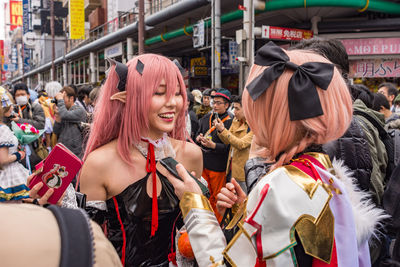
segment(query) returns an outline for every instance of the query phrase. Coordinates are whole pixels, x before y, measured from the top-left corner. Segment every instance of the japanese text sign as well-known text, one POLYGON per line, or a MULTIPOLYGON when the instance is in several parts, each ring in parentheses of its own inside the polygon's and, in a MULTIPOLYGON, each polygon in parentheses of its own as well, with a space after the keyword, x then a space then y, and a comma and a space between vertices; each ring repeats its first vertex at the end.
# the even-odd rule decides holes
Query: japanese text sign
POLYGON ((69 0, 69 23, 70 39, 84 39, 85 33, 84 22, 85 24, 84 9, 84 0, 69 0))
POLYGON ((313 32, 309 30, 296 29, 290 28, 286 28, 271 26, 264 26, 263 24, 262 28, 261 37, 264 38, 268 39, 289 40, 296 40, 309 39, 313 37, 313 32))
POLYGON ((400 77, 400 59, 391 59, 387 60, 378 59, 374 60, 360 60, 350 61, 350 77, 362 78, 363 77, 400 77))

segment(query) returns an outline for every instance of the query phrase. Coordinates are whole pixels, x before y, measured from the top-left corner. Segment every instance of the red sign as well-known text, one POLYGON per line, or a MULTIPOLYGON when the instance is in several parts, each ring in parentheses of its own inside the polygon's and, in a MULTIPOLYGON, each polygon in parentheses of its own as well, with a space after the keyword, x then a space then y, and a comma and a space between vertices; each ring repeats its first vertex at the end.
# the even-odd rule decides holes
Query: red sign
POLYGON ((356 78, 369 77, 400 77, 400 59, 389 59, 387 60, 378 59, 374 60, 360 60, 350 61, 350 77, 356 78))
POLYGON ((4 40, 0 40, 0 63, 1 69, 0 67, 1 75, 0 73, 1 78, 1 82, 4 82, 5 80, 5 72, 3 71, 4 57, 4 40))
POLYGON ((262 28, 262 32, 261 34, 262 38, 270 39, 289 40, 297 40, 299 41, 303 39, 309 39, 313 37, 313 32, 309 30, 296 29, 290 28, 286 28, 271 26, 264 26, 263 24, 262 28))
POLYGON ((372 38, 370 39, 349 39, 341 40, 347 51, 348 55, 364 55, 387 54, 400 54, 400 38, 372 38))
POLYGON ((13 1, 11 0, 10 3, 10 29, 11 31, 18 27, 22 27, 23 21, 22 16, 23 18, 22 1, 13 1))

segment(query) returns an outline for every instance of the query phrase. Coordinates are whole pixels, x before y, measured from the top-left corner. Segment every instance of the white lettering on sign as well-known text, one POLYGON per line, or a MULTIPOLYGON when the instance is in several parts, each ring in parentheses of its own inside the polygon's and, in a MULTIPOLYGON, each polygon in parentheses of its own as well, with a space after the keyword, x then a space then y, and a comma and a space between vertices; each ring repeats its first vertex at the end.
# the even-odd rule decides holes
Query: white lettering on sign
POLYGON ((121 41, 120 43, 118 43, 105 49, 105 57, 111 58, 119 56, 123 54, 123 49, 121 41))

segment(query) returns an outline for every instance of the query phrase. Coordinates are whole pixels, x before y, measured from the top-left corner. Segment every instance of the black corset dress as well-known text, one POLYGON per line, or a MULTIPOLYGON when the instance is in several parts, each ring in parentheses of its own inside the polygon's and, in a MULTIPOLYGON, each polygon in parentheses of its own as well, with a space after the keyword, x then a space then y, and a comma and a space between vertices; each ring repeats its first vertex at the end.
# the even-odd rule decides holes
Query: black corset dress
POLYGON ((174 189, 166 177, 157 172, 162 185, 162 189, 158 199, 158 229, 155 236, 151 237, 152 199, 148 194, 146 190, 147 179, 151 177, 149 173, 142 179, 130 185, 122 192, 113 198, 106 201, 108 211, 106 215, 108 234, 108 238, 112 243, 122 260, 123 244, 123 231, 124 229, 126 237, 125 258, 125 267, 133 267, 168 266, 168 255, 171 251, 171 233, 175 234, 173 227, 175 221, 178 216, 180 217, 177 221, 177 226, 181 226, 183 222, 180 215, 179 200, 175 194, 174 189), (119 215, 116 211, 116 205, 119 212, 119 215), (117 203, 115 206, 115 199, 117 203))

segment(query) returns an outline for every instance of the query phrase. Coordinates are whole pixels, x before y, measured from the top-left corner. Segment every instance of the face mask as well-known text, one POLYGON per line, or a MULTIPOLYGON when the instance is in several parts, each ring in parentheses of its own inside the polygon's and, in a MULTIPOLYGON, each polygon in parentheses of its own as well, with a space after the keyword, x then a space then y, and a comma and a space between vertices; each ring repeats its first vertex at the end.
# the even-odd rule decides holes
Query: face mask
POLYGON ((28 103, 28 99, 27 96, 19 96, 15 98, 17 105, 22 106, 27 104, 28 103))

